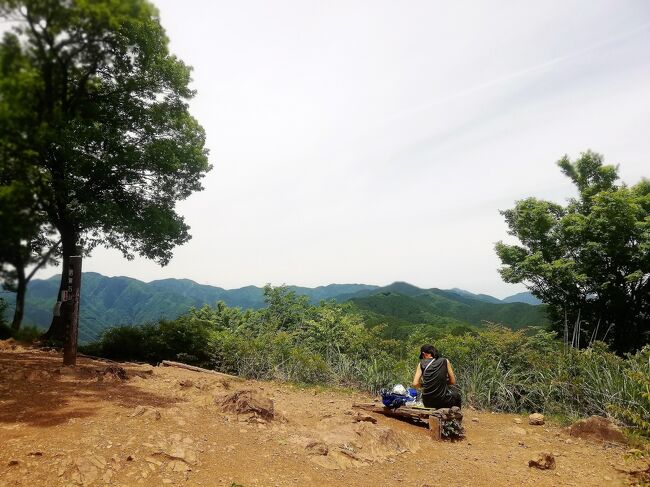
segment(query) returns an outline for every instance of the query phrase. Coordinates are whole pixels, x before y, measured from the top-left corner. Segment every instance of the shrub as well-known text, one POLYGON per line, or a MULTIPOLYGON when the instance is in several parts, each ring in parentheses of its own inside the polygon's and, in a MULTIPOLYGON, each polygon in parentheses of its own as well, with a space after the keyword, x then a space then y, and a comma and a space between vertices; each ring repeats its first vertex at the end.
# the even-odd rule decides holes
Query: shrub
POLYGON ((138 360, 156 363, 165 359, 178 360, 253 379, 278 380, 359 388, 374 393, 395 383, 410 384, 418 360, 419 348, 423 343, 433 343, 453 364, 465 403, 478 408, 511 412, 543 412, 572 418, 592 414, 609 415, 647 435, 650 421, 650 346, 628 357, 620 357, 610 352, 604 344, 598 343, 586 350, 565 349, 552 333, 532 329, 515 331, 497 326, 467 330, 448 328, 445 333, 429 327, 415 327, 410 336, 400 340, 386 338, 384 326, 370 327, 350 307, 332 302, 311 305, 286 290, 267 288, 267 298, 273 306, 257 311, 229 308, 222 303, 193 310, 177 319, 139 326, 123 326, 108 330, 97 343, 84 347, 86 352, 119 360, 138 360))

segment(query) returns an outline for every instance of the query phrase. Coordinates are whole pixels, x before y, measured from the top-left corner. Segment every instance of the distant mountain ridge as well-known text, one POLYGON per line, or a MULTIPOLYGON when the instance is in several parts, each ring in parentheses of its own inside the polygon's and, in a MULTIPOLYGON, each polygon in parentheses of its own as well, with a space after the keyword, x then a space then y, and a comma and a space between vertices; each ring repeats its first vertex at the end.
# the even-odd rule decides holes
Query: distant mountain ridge
MULTIPOLYGON (((547 324, 546 307, 519 302, 505 302, 486 295, 476 295, 463 290, 421 289, 406 283, 398 282, 371 291, 363 290, 348 299, 363 312, 370 323, 387 323, 393 328, 402 328, 417 324, 428 324, 458 326, 483 326, 488 322, 497 323, 516 329, 531 326, 543 326, 547 324)), ((400 333, 392 330, 391 334, 397 337, 400 333)))
MULTIPOLYGON (((200 307, 206 304, 213 305, 220 301, 235 307, 258 309, 264 306, 263 287, 249 286, 228 290, 218 287, 199 284, 188 279, 164 279, 146 283, 137 279, 126 277, 109 277, 93 272, 83 274, 80 323, 80 342, 84 343, 97 339, 105 329, 121 324, 138 324, 163 319, 173 319, 188 311, 192 307, 200 307)), ((359 307, 359 298, 368 298, 378 293, 391 293, 422 301, 422 295, 433 295, 446 296, 451 301, 465 301, 465 306, 470 308, 487 303, 504 306, 506 302, 486 295, 477 295, 460 289, 448 290, 424 290, 407 283, 397 282, 385 287, 362 284, 332 284, 313 288, 288 286, 298 294, 308 296, 313 303, 323 300, 351 301, 359 307)), ((59 282, 59 276, 43 280, 33 280, 28 287, 24 322, 43 328, 48 328, 59 282)), ((424 318, 435 315, 430 310, 419 315, 424 318)), ((523 296, 517 299, 527 299, 523 296)))

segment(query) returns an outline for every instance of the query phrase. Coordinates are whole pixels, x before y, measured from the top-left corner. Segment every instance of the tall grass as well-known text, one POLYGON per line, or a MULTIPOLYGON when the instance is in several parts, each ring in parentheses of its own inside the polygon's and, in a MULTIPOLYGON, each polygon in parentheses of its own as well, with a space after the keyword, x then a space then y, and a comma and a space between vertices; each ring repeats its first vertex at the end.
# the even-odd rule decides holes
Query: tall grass
POLYGON ((313 306, 283 288, 267 288, 267 309, 256 311, 243 311, 220 305, 192 311, 176 320, 135 327, 117 327, 106 332, 100 341, 85 348, 86 352, 111 358, 145 360, 153 363, 166 359, 179 360, 250 378, 279 380, 359 388, 374 393, 396 383, 409 384, 414 374, 420 345, 431 341, 454 366, 465 403, 477 408, 508 412, 537 411, 573 417, 595 414, 609 416, 650 436, 650 346, 628 357, 619 357, 608 351, 605 345, 597 342, 587 350, 568 349, 553 334, 542 331, 514 331, 496 326, 465 334, 428 337, 426 329, 418 328, 409 338, 401 340, 387 339, 382 327, 370 327, 347 306, 329 302, 313 306))

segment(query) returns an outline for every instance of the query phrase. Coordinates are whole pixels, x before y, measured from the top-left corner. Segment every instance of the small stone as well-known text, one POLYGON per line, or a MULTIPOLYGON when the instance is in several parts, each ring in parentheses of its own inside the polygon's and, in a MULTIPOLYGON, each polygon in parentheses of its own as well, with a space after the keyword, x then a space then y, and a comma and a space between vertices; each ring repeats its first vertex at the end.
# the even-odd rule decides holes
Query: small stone
POLYGON ((377 419, 369 415, 358 413, 353 419, 354 422, 369 422, 375 424, 377 423, 377 419))
POLYGON ((555 458, 552 453, 541 453, 537 459, 532 459, 528 462, 528 466, 537 468, 543 470, 551 469, 555 469, 556 465, 555 458))
POLYGON ((172 460, 168 465, 168 467, 171 471, 176 472, 187 472, 191 471, 191 469, 188 464, 181 460, 172 460))
POLYGON ((92 484, 99 476, 99 472, 98 468, 92 460, 86 457, 82 457, 75 460, 75 466, 77 467, 81 482, 83 485, 92 484))
POLYGON ((478 417, 474 417, 470 420, 473 422, 477 423, 479 422, 479 418, 478 417))
POLYGON ((102 476, 102 481, 105 483, 110 483, 114 474, 114 473, 112 470, 108 469, 102 476))
POLYGON ((516 418, 513 420, 515 424, 522 424, 522 419, 520 418, 516 418))
POLYGON ((19 465, 20 462, 17 460, 13 459, 8 462, 8 466, 14 466, 19 465))
POLYGON ((306 446, 307 451, 311 454, 324 456, 328 455, 329 451, 328 447, 325 443, 318 441, 314 440, 309 442, 306 446))
POLYGON ((539 413, 534 413, 530 415, 529 416, 529 424, 532 425, 543 425, 545 421, 544 420, 544 415, 539 413))

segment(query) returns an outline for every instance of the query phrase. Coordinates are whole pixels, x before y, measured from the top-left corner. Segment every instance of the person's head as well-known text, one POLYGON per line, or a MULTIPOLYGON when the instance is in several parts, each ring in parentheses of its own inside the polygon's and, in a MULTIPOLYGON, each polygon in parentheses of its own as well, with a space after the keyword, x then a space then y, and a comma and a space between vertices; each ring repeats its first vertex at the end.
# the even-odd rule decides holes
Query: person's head
POLYGON ((435 359, 439 358, 439 353, 435 347, 430 344, 426 344, 421 347, 420 358, 421 359, 431 358, 435 359))

